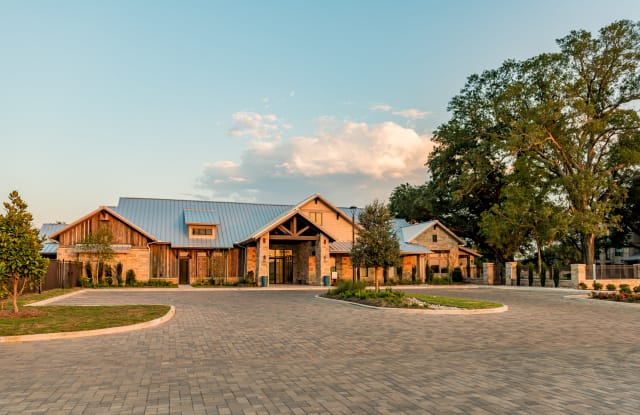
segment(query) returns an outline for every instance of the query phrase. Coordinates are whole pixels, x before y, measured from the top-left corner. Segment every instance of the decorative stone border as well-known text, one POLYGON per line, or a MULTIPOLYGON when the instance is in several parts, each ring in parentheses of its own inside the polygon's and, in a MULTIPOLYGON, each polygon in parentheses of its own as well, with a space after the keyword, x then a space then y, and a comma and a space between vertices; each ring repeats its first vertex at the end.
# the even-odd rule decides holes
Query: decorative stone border
POLYGON ((435 309, 405 308, 381 307, 335 299, 327 298, 316 294, 315 298, 327 301, 335 302, 347 306, 354 306, 384 311, 388 311, 406 314, 418 314, 441 315, 470 315, 491 314, 500 313, 508 311, 508 306, 504 305, 500 307, 484 309, 445 309, 439 310, 435 309))
POLYGON ((0 336, 0 343, 7 343, 51 340, 76 338, 98 336, 102 335, 122 333, 154 327, 162 324, 172 319, 175 315, 175 308, 172 304, 169 311, 163 316, 156 319, 131 325, 113 327, 93 330, 67 332, 49 333, 28 335, 6 336, 0 336))

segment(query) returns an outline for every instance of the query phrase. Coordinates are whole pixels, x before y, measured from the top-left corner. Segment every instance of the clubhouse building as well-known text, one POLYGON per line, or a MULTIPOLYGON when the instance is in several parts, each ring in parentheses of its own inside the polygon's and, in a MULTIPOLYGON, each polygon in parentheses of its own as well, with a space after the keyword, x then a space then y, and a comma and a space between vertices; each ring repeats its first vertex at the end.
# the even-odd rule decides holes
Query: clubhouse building
MULTIPOLYGON (((112 264, 121 263, 124 270, 134 269, 137 280, 168 279, 180 284, 187 284, 213 278, 228 283, 248 278, 257 282, 259 277, 268 275, 270 284, 298 284, 321 285, 325 275, 334 280, 351 278, 353 271, 349 256, 353 238, 358 238, 358 216, 362 209, 343 208, 335 206, 318 193, 294 205, 288 205, 121 197, 117 206, 102 206, 69 224, 43 225, 43 231, 49 239, 44 248, 59 260, 90 261, 93 253, 81 244, 87 236, 101 227, 107 227, 113 236, 112 247, 113 253, 112 264)), ((464 246, 464 242, 439 221, 411 224, 398 218, 394 222, 401 248, 401 266, 383 271, 388 279, 424 279, 429 267, 434 275, 446 274, 459 267, 465 277, 473 277, 474 259, 480 255, 464 246)), ((358 278, 374 279, 373 269, 357 269, 358 278)))

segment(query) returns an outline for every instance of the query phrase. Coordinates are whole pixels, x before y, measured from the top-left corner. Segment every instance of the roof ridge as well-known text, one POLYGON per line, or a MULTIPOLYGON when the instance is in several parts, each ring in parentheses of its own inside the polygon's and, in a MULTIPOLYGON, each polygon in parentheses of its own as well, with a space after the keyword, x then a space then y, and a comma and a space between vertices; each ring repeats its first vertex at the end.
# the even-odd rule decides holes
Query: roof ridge
POLYGON ((212 203, 227 204, 253 205, 255 206, 271 206, 290 207, 297 206, 294 204, 261 203, 255 202, 225 201, 211 200, 185 199, 165 198, 134 197, 122 196, 118 199, 120 200, 124 199, 143 200, 167 201, 182 202, 212 203))

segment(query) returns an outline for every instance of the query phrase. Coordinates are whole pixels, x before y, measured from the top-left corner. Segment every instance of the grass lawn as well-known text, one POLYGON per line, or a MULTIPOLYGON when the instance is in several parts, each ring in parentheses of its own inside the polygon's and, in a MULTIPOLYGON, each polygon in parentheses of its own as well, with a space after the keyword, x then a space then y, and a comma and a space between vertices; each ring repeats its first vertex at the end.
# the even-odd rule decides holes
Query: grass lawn
POLYGON ((26 294, 19 298, 20 313, 25 315, 15 316, 10 314, 13 305, 8 300, 5 306, 6 314, 0 315, 0 336, 22 335, 89 330, 129 325, 152 320, 161 317, 169 311, 170 305, 131 305, 109 306, 57 306, 25 307, 25 305, 75 291, 77 289, 58 289, 44 292, 40 294, 26 294))
POLYGON ((502 304, 498 303, 480 300, 467 299, 454 297, 438 296, 422 294, 413 294, 406 294, 408 296, 416 298, 421 301, 436 305, 460 308, 463 309, 486 309, 502 307, 502 304))

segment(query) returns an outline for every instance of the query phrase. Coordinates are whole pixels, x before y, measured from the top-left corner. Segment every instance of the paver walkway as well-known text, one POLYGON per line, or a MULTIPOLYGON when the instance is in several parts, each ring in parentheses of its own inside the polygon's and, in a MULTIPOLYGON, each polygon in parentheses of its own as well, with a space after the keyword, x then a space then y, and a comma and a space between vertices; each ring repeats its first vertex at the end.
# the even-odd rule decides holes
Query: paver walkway
POLYGON ((640 307, 570 300, 558 291, 481 289, 428 289, 432 292, 499 301, 510 305, 507 313, 470 316, 441 316, 393 313, 349 306, 313 299, 317 291, 206 291, 128 292, 88 291, 63 301, 68 304, 170 303, 176 305, 176 317, 167 324, 148 330, 106 336, 16 344, 0 344, 0 414, 98 414, 115 413, 152 414, 472 414, 638 414, 640 410, 640 307))

